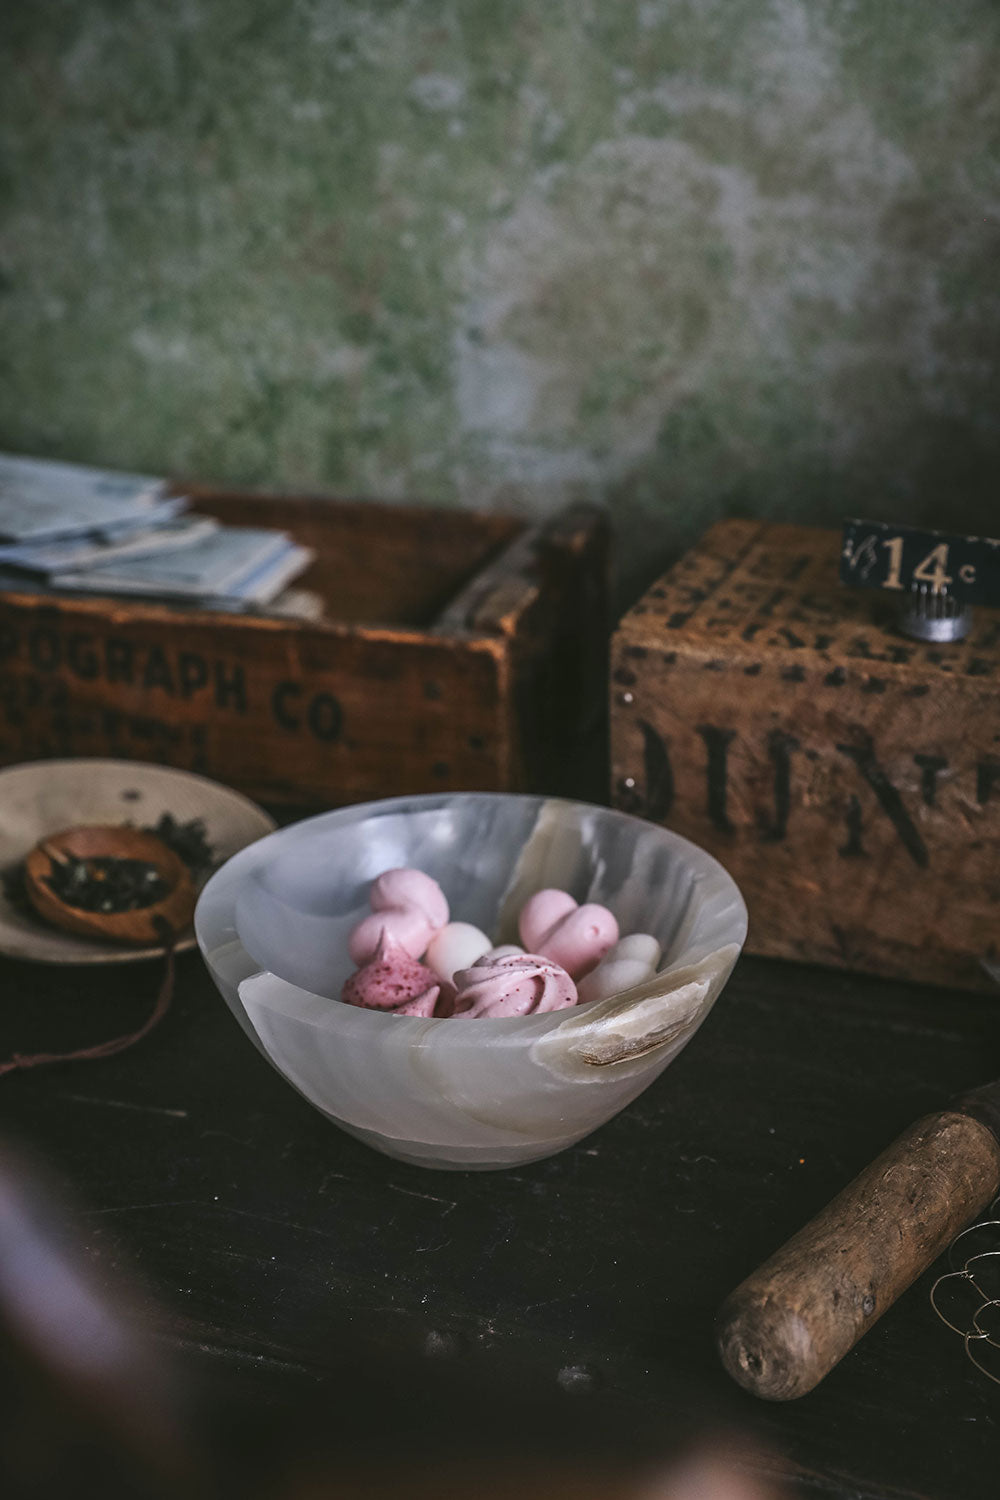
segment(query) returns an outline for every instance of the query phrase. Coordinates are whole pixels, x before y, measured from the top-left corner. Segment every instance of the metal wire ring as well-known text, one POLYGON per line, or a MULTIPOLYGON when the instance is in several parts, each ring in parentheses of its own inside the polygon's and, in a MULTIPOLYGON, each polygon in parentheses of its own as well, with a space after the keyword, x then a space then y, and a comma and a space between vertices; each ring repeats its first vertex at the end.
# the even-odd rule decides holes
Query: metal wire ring
POLYGON ((930 1291, 929 1299, 935 1314, 943 1324, 961 1337, 967 1358, 979 1372, 996 1384, 1000 1384, 1000 1375, 993 1373, 977 1355, 976 1349, 984 1344, 1000 1349, 1000 1337, 993 1337, 988 1329, 982 1327, 979 1320, 988 1308, 1000 1308, 1000 1297, 988 1297, 976 1279, 975 1263, 991 1259, 1000 1260, 1000 1248, 984 1250, 967 1256, 960 1266, 956 1264, 963 1241, 972 1233, 991 1229, 1000 1232, 1000 1193, 985 1210, 989 1217, 978 1221, 959 1233, 949 1246, 947 1260, 950 1269, 937 1277, 930 1291), (971 1327, 961 1328, 943 1313, 938 1302, 938 1292, 944 1282, 957 1280, 968 1284, 982 1300, 972 1316, 971 1327))
POLYGON ((1000 1343, 988 1331, 981 1328, 979 1322, 980 1315, 989 1307, 1000 1307, 1000 1298, 988 1298, 977 1310, 972 1321, 972 1326, 975 1331, 974 1336, 971 1330, 966 1336, 984 1340, 995 1347, 1000 1348, 1000 1343))
MULTIPOLYGON (((966 1354, 971 1363, 983 1374, 995 1383, 1000 1384, 1000 1378, 989 1370, 973 1352, 973 1342, 980 1342, 984 1339, 995 1347, 1000 1347, 986 1334, 981 1331, 974 1333, 970 1332, 965 1335, 963 1342, 966 1354)), ((991 1299, 978 1309, 973 1320, 975 1326, 978 1330, 977 1318, 987 1305, 1000 1305, 1000 1301, 996 1299, 991 1299)))
POLYGON ((963 1268, 959 1270, 946 1272, 939 1276, 932 1286, 929 1296, 931 1306, 942 1323, 961 1337, 969 1338, 969 1331, 958 1326, 945 1316, 938 1305, 937 1298, 937 1292, 940 1285, 944 1282, 957 1279, 969 1282, 978 1295, 983 1296, 982 1291, 976 1284, 972 1273, 963 1268))
MULTIPOLYGON (((962 1269, 967 1271, 977 1261, 992 1259, 1000 1259, 1000 1248, 977 1252, 968 1257, 963 1266, 962 1269)), ((983 1291, 982 1296, 987 1300, 993 1300, 987 1292, 983 1291)))
MULTIPOLYGON (((954 1239, 949 1247, 948 1254, 948 1263, 953 1272, 959 1269, 956 1263, 956 1253, 957 1248, 965 1237, 977 1231, 990 1228, 995 1228, 1000 1232, 1000 1217, 979 1221, 969 1226, 954 1239)), ((991 1215, 995 1210, 993 1204, 990 1208, 991 1215)), ((984 1253, 995 1253, 993 1252, 980 1252, 984 1253)), ((967 1260, 964 1264, 968 1264, 967 1260)))

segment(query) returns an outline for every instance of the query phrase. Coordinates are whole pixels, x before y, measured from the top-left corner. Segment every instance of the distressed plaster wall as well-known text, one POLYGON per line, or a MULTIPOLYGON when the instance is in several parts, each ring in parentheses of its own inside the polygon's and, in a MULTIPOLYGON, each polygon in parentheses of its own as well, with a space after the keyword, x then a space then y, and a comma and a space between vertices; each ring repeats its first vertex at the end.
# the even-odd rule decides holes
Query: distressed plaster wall
POLYGON ((1 10, 0 447, 221 480, 548 510, 579 487, 607 498, 621 526, 626 573, 638 578, 718 515, 735 512, 831 521, 848 511, 983 527, 993 513, 999 437, 1000 9, 993 0, 533 0, 86 0, 9 0, 1 10))

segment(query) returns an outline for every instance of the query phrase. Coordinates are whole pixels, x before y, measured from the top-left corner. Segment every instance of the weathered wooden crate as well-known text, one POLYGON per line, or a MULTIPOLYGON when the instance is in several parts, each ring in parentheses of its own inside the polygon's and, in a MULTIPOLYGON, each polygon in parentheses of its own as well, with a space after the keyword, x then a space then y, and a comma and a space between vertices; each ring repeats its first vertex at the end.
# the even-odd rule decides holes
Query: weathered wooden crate
POLYGON ((751 914, 749 951, 976 989, 991 987, 980 961, 1000 950, 1000 622, 983 610, 968 640, 954 645, 924 645, 899 634, 883 595, 845 590, 837 584, 839 534, 816 529, 735 521, 719 524, 625 616, 613 638, 611 660, 612 784, 615 804, 670 826, 714 852, 741 885, 751 914))
POLYGON ((593 740, 604 712, 607 632, 607 529, 599 510, 575 505, 540 527, 511 517, 423 507, 266 497, 198 490, 193 509, 228 523, 282 527, 317 553, 300 585, 323 596, 327 617, 317 622, 199 611, 140 601, 0 593, 0 763, 68 754, 150 760, 202 772, 270 804, 319 807, 408 792, 454 789, 595 790, 572 784, 582 740, 593 740))

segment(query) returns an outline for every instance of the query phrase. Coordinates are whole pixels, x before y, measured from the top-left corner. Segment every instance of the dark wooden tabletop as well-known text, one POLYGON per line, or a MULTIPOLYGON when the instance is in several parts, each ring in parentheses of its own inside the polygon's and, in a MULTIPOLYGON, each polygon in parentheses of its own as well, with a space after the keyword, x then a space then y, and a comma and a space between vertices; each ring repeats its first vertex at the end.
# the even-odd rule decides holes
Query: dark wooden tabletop
MULTIPOLYGON (((969 1364, 960 1339, 940 1325, 927 1301, 934 1270, 916 1284, 814 1393, 790 1405, 766 1405, 736 1389, 715 1360, 712 1317, 725 1294, 911 1122, 1000 1070, 1000 992, 995 1000, 744 958, 701 1032, 664 1075, 622 1114, 577 1147, 535 1165, 492 1173, 436 1172, 395 1163, 341 1133, 294 1093, 253 1049, 215 992, 196 954, 180 960, 176 1001, 158 1031, 120 1057, 0 1077, 0 1117, 5 1138, 28 1146, 67 1181, 79 1202, 78 1233, 88 1258, 112 1281, 123 1265, 137 1272, 158 1315, 165 1352, 201 1381, 207 1395, 279 1443, 282 1423, 336 1393, 346 1348, 367 1349, 375 1366, 428 1372, 408 1380, 409 1425, 441 1431, 437 1379, 484 1391, 512 1390, 556 1413, 563 1408, 614 1456, 656 1451, 694 1423, 747 1429, 792 1465, 802 1494, 859 1499, 975 1500, 996 1494, 998 1388, 969 1364)), ((80 1046, 138 1025, 157 985, 157 965, 62 970, 0 961, 0 1055, 80 1046)))

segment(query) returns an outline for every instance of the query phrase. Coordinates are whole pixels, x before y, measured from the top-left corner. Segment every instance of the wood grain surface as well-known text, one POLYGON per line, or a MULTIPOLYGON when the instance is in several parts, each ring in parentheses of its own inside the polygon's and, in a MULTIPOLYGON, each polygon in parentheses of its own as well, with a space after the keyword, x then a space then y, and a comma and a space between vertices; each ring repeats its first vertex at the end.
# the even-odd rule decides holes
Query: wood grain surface
MULTIPOLYGON (((582 741, 591 745, 604 718, 607 622, 607 525, 595 507, 574 506, 538 527, 502 517, 360 503, 281 500, 198 491, 196 509, 230 523, 283 526, 318 553, 302 584, 323 594, 327 614, 319 621, 212 613, 145 601, 0 594, 0 764, 68 755, 147 760, 203 773, 262 801, 304 809, 386 796, 446 789, 579 791, 582 741)), ((591 769, 586 792, 601 797, 605 778, 591 769)))
MULTIPOLYGON (((742 1430, 798 1477, 792 1493, 817 1500, 995 1500, 997 1391, 966 1359, 960 1342, 931 1312, 927 1292, 942 1263, 919 1280, 813 1392, 792 1403, 762 1403, 739 1389, 720 1366, 712 1323, 723 1297, 825 1205, 911 1123, 995 1070, 1000 1051, 1000 1008, 984 997, 744 958, 698 1036, 657 1083, 595 1135, 550 1160, 508 1172, 436 1174, 379 1156, 334 1128, 281 1080, 242 1034, 193 954, 179 961, 176 1003, 158 1030, 133 1051, 103 1062, 12 1076, 2 1081, 3 1129, 57 1170, 76 1193, 80 1242, 101 1279, 130 1266, 139 1276, 163 1352, 217 1409, 219 1440, 232 1466, 258 1467, 332 1432, 348 1462, 372 1436, 364 1392, 393 1398, 393 1422, 377 1424, 382 1456, 447 1452, 456 1435, 439 1381, 461 1386, 473 1408, 469 1444, 622 1465, 663 1453, 680 1434, 742 1430)), ((161 972, 155 964, 113 973, 52 972, 9 961, 1 965, 0 1053, 68 1048, 122 1032, 145 1015, 161 972)))
POLYGON ((611 673, 612 771, 614 803, 678 830, 714 852, 741 884, 750 910, 749 951, 982 990, 991 986, 979 963, 1000 945, 1000 619, 983 609, 965 642, 944 646, 925 645, 901 636, 883 596, 839 587, 836 532, 734 520, 720 524, 625 616, 613 639, 611 673))
POLYGON ((751 1393, 772 1401, 797 1398, 811 1391, 894 1303, 898 1297, 990 1203, 1000 1188, 1000 1142, 987 1126, 961 1113, 945 1112, 928 1117, 909 1128, 823 1210, 729 1296, 719 1314, 717 1338, 723 1363, 735 1380, 751 1393))
POLYGON ((27 854, 24 871, 25 894, 44 922, 66 931, 102 941, 143 948, 187 933, 194 913, 196 894, 189 872, 180 858, 155 835, 132 828, 112 826, 79 826, 49 834, 27 854), (106 913, 73 906, 60 898, 50 881, 54 865, 67 854, 81 860, 109 857, 146 862, 159 872, 167 893, 153 904, 133 910, 106 913))

